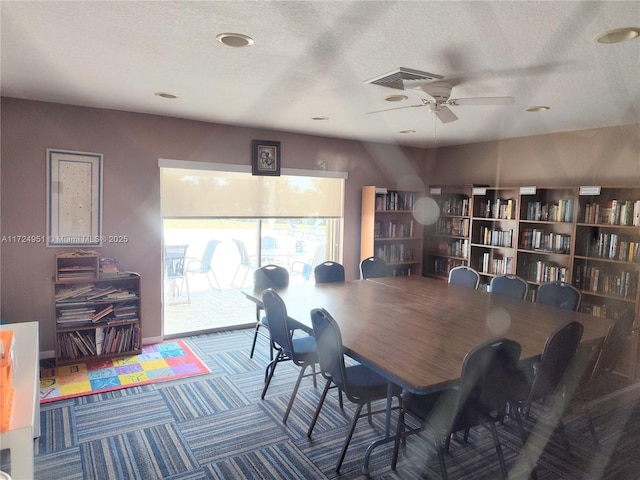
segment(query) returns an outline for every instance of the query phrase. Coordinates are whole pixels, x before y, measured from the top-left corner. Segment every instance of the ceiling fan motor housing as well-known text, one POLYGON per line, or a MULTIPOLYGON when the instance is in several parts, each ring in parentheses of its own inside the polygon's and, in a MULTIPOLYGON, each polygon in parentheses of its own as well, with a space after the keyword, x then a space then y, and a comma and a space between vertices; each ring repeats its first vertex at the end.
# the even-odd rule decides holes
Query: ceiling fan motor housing
POLYGON ((430 96, 439 104, 445 103, 449 100, 452 89, 452 85, 447 82, 435 82, 431 83, 425 84, 418 87, 430 96))

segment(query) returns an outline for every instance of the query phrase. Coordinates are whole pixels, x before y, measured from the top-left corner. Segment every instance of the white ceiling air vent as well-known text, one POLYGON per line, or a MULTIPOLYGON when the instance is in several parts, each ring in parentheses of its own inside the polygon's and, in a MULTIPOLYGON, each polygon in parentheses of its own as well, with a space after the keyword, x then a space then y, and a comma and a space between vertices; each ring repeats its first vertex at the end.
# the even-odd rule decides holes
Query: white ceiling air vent
POLYGON ((405 89, 405 81, 429 81, 440 80, 445 77, 438 75, 403 67, 400 67, 396 69, 365 81, 367 83, 385 86, 392 88, 403 90, 405 89))

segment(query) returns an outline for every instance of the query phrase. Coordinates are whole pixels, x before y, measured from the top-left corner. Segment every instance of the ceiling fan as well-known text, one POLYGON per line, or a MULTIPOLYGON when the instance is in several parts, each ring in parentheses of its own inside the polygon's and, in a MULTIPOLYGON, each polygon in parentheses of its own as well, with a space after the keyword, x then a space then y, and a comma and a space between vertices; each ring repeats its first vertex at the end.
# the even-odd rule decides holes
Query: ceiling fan
POLYGON ((366 81, 366 83, 376 84, 402 90, 411 89, 419 90, 426 94, 429 98, 421 98, 422 104, 410 105, 369 112, 367 114, 377 113, 386 111, 427 106, 429 111, 433 112, 442 123, 449 123, 459 119, 449 107, 454 106, 477 105, 509 105, 515 102, 514 97, 484 97, 450 98, 453 87, 451 83, 444 81, 442 76, 401 67, 400 68, 366 81))

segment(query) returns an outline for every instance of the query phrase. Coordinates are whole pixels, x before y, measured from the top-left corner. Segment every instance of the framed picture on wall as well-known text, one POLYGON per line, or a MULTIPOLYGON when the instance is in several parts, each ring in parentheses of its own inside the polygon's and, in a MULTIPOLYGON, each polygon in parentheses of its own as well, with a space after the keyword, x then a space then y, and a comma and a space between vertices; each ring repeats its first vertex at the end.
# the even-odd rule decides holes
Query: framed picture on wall
POLYGON ((103 175, 102 166, 103 154, 53 149, 47 149, 46 166, 47 170, 46 197, 46 242, 47 246, 102 246, 102 181, 103 175))
POLYGON ((252 175, 264 175, 279 176, 280 174, 281 149, 280 142, 259 140, 252 140, 252 175))

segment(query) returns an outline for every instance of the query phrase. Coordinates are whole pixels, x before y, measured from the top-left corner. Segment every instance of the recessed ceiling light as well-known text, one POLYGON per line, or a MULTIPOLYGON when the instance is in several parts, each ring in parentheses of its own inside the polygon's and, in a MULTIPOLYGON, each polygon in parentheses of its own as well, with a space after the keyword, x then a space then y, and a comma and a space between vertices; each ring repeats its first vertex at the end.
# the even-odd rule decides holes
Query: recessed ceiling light
POLYGON ((529 112, 538 112, 551 110, 549 106, 544 106, 540 105, 542 106, 534 106, 526 108, 526 111, 529 112))
POLYGON ((252 45, 255 42, 252 38, 246 35, 237 33, 221 33, 216 36, 217 41, 227 46, 234 47, 244 47, 252 45))
POLYGON ((390 95, 386 97, 385 98, 386 101, 391 102, 398 102, 407 100, 409 98, 405 95, 401 95, 399 94, 397 95, 390 95))
POLYGON ((166 99, 176 99, 180 97, 177 95, 166 92, 155 92, 155 95, 166 99))
POLYGON ((606 44, 619 43, 637 38, 640 34, 640 28, 635 28, 629 27, 627 28, 619 28, 610 30, 603 33, 595 37, 595 41, 599 43, 606 44))
POLYGON ((405 130, 399 131, 399 133, 404 134, 409 134, 416 133, 416 131, 414 130, 408 129, 410 130, 405 130))
POLYGON ((316 117, 311 117, 312 120, 323 121, 323 120, 327 120, 330 118, 326 116, 314 116, 316 117))

